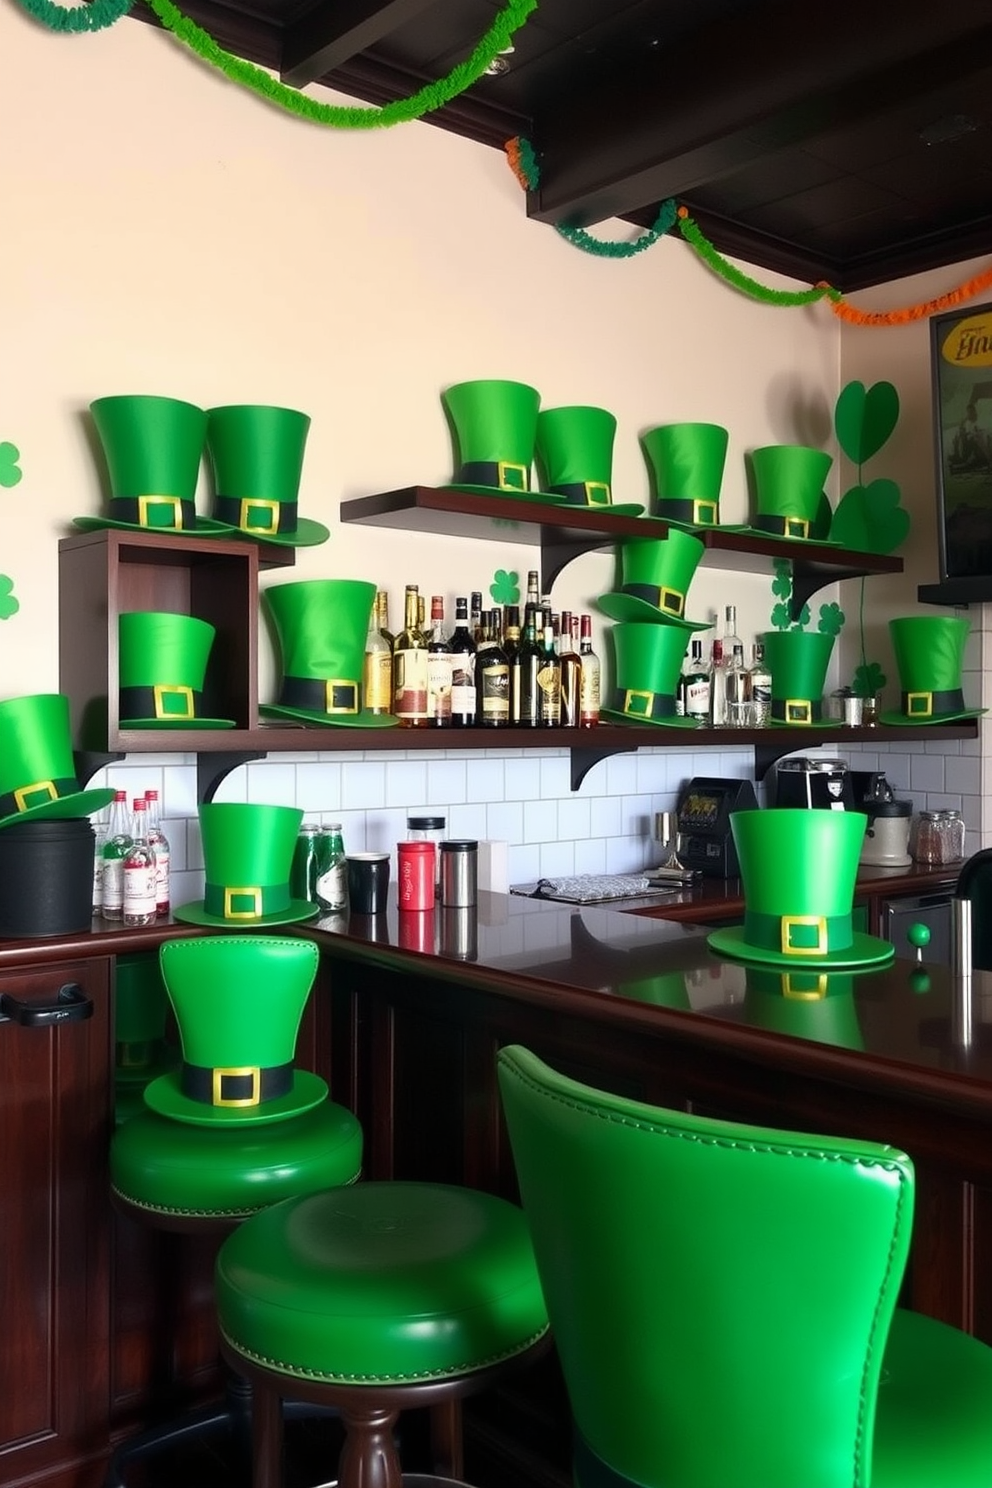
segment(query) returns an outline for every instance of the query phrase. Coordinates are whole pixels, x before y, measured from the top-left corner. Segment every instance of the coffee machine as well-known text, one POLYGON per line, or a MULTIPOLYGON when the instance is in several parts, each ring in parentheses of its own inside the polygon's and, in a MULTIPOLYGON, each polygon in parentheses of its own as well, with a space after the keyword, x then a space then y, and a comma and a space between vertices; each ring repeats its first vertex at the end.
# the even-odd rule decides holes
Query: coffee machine
POLYGON ((775 786, 775 807, 784 807, 838 810, 856 810, 851 773, 845 760, 831 758, 791 756, 781 760, 777 766, 775 786))
POLYGON ((912 861, 908 846, 912 809, 912 801, 896 799, 883 772, 855 771, 851 775, 856 810, 865 811, 868 823, 859 861, 861 865, 881 867, 908 867, 912 861))

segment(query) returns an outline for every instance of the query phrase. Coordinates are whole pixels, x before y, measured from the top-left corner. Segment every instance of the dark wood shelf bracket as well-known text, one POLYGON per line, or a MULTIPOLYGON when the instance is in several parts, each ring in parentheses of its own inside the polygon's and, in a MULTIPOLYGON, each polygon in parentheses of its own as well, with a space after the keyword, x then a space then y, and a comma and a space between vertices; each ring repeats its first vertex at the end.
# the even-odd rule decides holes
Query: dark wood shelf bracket
POLYGON ((599 747, 591 746, 574 746, 570 748, 571 773, 570 778, 571 790, 578 790, 587 774, 597 763, 618 753, 637 752, 638 745, 635 741, 626 746, 616 743, 599 747))
POLYGON ((211 801, 217 789, 227 775, 233 770, 246 763, 266 758, 268 750, 197 753, 197 796, 198 804, 211 801))
POLYGON ((76 751, 73 755, 77 781, 80 785, 85 786, 99 770, 112 763, 122 761, 126 755, 122 752, 96 751, 76 751))

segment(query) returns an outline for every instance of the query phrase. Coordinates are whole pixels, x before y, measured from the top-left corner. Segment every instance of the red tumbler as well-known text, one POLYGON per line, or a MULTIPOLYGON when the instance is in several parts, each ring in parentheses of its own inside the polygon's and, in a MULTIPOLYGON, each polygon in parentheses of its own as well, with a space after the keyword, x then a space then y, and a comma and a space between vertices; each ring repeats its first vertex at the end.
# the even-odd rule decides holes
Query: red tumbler
POLYGON ((433 909, 435 902, 435 848, 433 842, 418 840, 405 840, 398 843, 398 905, 401 910, 424 911, 433 909))

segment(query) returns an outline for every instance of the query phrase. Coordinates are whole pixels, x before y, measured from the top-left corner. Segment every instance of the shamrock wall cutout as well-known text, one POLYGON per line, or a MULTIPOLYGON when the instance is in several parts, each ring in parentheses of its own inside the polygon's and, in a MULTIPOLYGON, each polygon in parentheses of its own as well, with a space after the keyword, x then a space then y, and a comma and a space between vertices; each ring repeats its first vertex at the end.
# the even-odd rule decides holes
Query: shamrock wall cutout
POLYGON ((493 583, 490 585, 489 592, 494 603, 498 605, 514 605, 519 603, 519 574, 515 571, 507 571, 500 569, 495 571, 493 583))
POLYGON ((19 600, 13 595, 13 582, 8 576, 0 574, 0 620, 8 619, 18 611, 20 607, 19 600))
POLYGON ((0 441, 0 486, 7 488, 15 486, 22 479, 22 472, 19 466, 20 452, 16 445, 8 441, 0 441))

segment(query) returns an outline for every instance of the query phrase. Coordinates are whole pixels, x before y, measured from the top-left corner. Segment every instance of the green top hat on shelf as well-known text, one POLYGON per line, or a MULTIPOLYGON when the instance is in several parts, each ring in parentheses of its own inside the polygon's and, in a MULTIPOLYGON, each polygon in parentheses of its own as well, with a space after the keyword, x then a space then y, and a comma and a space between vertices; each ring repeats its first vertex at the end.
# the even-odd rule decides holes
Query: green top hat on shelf
POLYGON ((211 408, 207 411, 206 446, 214 474, 213 513, 225 530, 262 542, 294 547, 319 545, 329 538, 329 529, 322 523, 299 516, 298 501, 306 442, 311 421, 309 415, 290 408, 247 404, 211 408))
POLYGON ((311 919, 318 911, 310 901, 291 899, 290 887, 291 870, 298 831, 303 811, 282 806, 210 802, 198 807, 205 869, 204 898, 175 908, 173 917, 186 923, 235 929, 267 928, 311 919))
POLYGON ((265 716, 286 716, 322 725, 373 728, 396 726, 398 720, 392 715, 375 715, 364 710, 361 692, 366 638, 376 587, 372 582, 343 579, 315 579, 270 586, 262 593, 275 627, 281 653, 283 674, 278 703, 261 706, 260 711, 265 716))
POLYGON ((961 683, 964 651, 970 629, 969 620, 955 617, 922 615, 891 619, 888 623, 900 679, 901 691, 900 710, 883 710, 879 720, 885 724, 905 726, 944 723, 982 716, 986 708, 966 708, 961 683))
POLYGON ((534 460, 540 393, 528 385, 511 380, 485 379, 454 384, 441 393, 442 404, 451 428, 454 447, 456 474, 449 486, 472 493, 510 497, 523 501, 564 505, 565 496, 531 490, 531 470, 534 460))
POLYGON ((107 517, 76 517, 73 524, 85 530, 109 528, 150 531, 160 533, 210 534, 224 531, 222 523, 196 515, 194 503, 207 425, 206 411, 183 400, 153 395, 118 395, 99 398, 89 406, 105 455, 110 480, 111 494, 107 517))
POLYGON ((82 790, 76 778, 71 742, 68 698, 62 694, 33 694, 0 701, 0 828, 22 821, 81 818, 104 808, 115 797, 113 788, 101 787, 82 790))
POLYGON ((765 632, 762 638, 765 646, 765 661, 771 676, 771 722, 800 727, 822 727, 839 726, 839 720, 824 717, 822 701, 827 670, 836 637, 817 631, 783 630, 765 632))
POLYGON ((760 447, 750 451, 750 462, 753 475, 756 513, 750 530, 760 535, 791 540, 829 542, 829 504, 824 493, 824 483, 833 462, 829 454, 813 447, 783 444, 760 447))
POLYGON ((654 427, 641 434, 640 443, 648 462, 654 516, 684 527, 714 527, 720 525, 719 504, 729 438, 728 431, 723 426, 701 422, 677 422, 654 427))
POLYGON ((615 652, 615 683, 610 706, 601 708, 603 717, 620 721, 683 728, 697 728, 696 719, 677 714, 675 697, 687 641, 687 630, 664 623, 620 623, 610 628, 615 652))
POLYGON ((686 632, 709 629, 712 622, 693 622, 685 618, 686 597, 694 574, 705 550, 702 542, 690 533, 673 528, 665 539, 634 538, 617 545, 620 561, 621 587, 599 597, 596 606, 611 619, 623 622, 649 621, 665 623, 686 632))
POLYGON ((785 1033, 792 1036, 853 1049, 863 1049, 864 1044, 854 998, 854 989, 857 973, 852 971, 786 970, 749 965, 745 969, 746 987, 743 1007, 748 1025, 785 1033))
POLYGON ((119 615, 119 720, 123 728, 177 730, 234 728, 235 720, 201 717, 199 711, 207 665, 216 629, 203 619, 183 614, 135 611, 119 615))
POLYGON ((641 503, 616 504, 612 498, 612 460, 617 421, 613 414, 602 408, 590 406, 566 406, 540 410, 537 419, 535 455, 544 490, 563 498, 568 505, 590 510, 606 511, 615 515, 639 516, 645 509, 641 503))
POLYGON ((183 1058, 180 1068, 162 1075, 145 1087, 145 1104, 166 1118, 199 1125, 247 1125, 274 1122, 303 1114, 327 1099, 328 1087, 321 1077, 293 1067, 299 1024, 318 968, 317 946, 305 940, 264 936, 215 938, 166 941, 160 948, 161 970, 180 1032, 183 1058))
POLYGON ((730 822, 744 889, 745 923, 713 931, 707 936, 710 947, 719 954, 796 970, 853 968, 883 963, 894 958, 894 946, 888 942, 854 930, 852 909, 859 859, 868 817, 856 812, 779 808, 731 813, 730 822))

